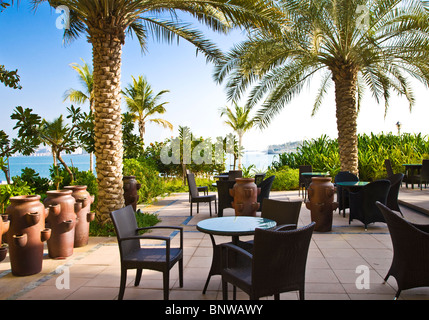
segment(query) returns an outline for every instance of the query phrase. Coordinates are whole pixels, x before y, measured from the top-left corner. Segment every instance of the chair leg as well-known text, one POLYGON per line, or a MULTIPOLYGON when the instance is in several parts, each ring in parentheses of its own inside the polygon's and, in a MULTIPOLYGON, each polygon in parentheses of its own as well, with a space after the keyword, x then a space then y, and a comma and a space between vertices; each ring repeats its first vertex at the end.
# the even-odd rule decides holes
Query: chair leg
POLYGON ((299 290, 299 299, 301 300, 305 300, 304 289, 305 288, 303 288, 299 290))
POLYGON ((227 282, 222 280, 222 290, 223 300, 228 300, 228 286, 227 282))
POLYGON ((169 270, 168 270, 163 273, 163 286, 164 296, 164 300, 169 300, 169 270))
POLYGON ((197 202, 197 213, 199 213, 199 202, 197 202))
POLYGON ((136 276, 134 286, 138 286, 140 282, 142 273, 142 269, 137 269, 136 274, 136 276))
POLYGON ((274 294, 274 300, 280 300, 280 294, 278 293, 276 294, 274 294))
POLYGON ((192 218, 193 213, 192 215, 192 210, 193 204, 191 200, 190 207, 190 215, 192 218))
POLYGON ((121 267, 121 271, 120 288, 118 298, 118 300, 123 300, 124 293, 125 289, 127 274, 127 269, 123 267, 121 267))
POLYGON ((178 261, 179 267, 179 285, 182 289, 183 287, 183 258, 178 261))
POLYGON ((212 217, 212 213, 211 200, 209 203, 209 207, 210 217, 212 217))
POLYGON ((401 292, 401 289, 398 289, 395 295, 394 300, 398 300, 399 296, 401 292))

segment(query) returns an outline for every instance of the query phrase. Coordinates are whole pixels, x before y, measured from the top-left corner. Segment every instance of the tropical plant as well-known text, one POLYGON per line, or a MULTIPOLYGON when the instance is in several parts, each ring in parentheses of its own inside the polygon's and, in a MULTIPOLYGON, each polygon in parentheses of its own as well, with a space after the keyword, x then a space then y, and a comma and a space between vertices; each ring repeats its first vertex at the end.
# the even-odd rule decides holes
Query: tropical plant
MULTIPOLYGON (((225 115, 229 119, 224 122, 233 129, 237 133, 238 137, 238 148, 240 152, 243 149, 242 140, 244 133, 252 129, 255 123, 254 119, 250 118, 250 113, 251 109, 249 108, 239 106, 236 102, 233 102, 234 106, 234 110, 229 107, 225 107, 220 109, 221 113, 221 117, 225 115)), ((239 152, 238 157, 238 168, 242 170, 242 154, 243 153, 239 152)))
MULTIPOLYGON (((83 145, 85 150, 90 153, 90 172, 93 172, 93 154, 94 150, 93 145, 93 131, 94 127, 93 123, 94 103, 94 94, 93 89, 94 85, 93 78, 93 72, 91 67, 82 59, 83 64, 81 65, 73 62, 70 66, 78 73, 78 79, 81 84, 84 91, 71 88, 64 93, 64 102, 68 99, 73 103, 81 105, 88 101, 89 103, 89 113, 79 113, 79 117, 75 119, 81 121, 80 127, 83 129, 92 129, 89 131, 89 135, 91 138, 91 143, 87 143, 83 145)), ((83 130, 84 133, 88 130, 83 130)), ((88 132, 85 137, 88 136, 88 132)))
POLYGON ((147 122, 155 123, 171 130, 173 130, 173 125, 166 120, 159 118, 151 118, 157 114, 163 114, 166 112, 165 105, 169 102, 158 102, 164 94, 170 92, 167 90, 163 90, 155 94, 151 86, 143 76, 139 76, 138 79, 132 77, 133 82, 128 85, 122 92, 124 96, 129 111, 132 115, 134 120, 138 122, 140 138, 144 145, 144 137, 147 122))
POLYGON ((253 107, 262 101, 262 105, 257 114, 259 124, 263 129, 282 108, 301 92, 302 88, 317 74, 321 75, 322 83, 316 97, 313 114, 318 110, 332 82, 335 86, 335 95, 339 153, 342 169, 358 173, 358 144, 356 120, 365 88, 369 88, 378 103, 383 98, 387 112, 392 90, 406 97, 411 108, 415 101, 414 94, 406 74, 429 86, 429 70, 427 62, 429 57, 429 25, 428 13, 429 5, 426 1, 414 0, 405 1, 397 0, 293 0, 279 2, 288 21, 280 33, 255 32, 249 39, 235 46, 224 61, 216 68, 215 75, 219 82, 230 76, 226 84, 229 98, 236 101, 248 90, 250 91, 246 106, 253 107))
POLYGON ((92 45, 93 55, 93 67, 95 123, 95 152, 97 164, 97 179, 99 187, 99 200, 96 212, 100 215, 102 220, 108 220, 110 212, 123 207, 122 168, 123 151, 122 146, 120 92, 121 57, 123 45, 127 34, 134 34, 140 43, 143 52, 147 50, 148 36, 152 35, 158 40, 165 40, 171 44, 174 40, 184 39, 197 47, 197 52, 202 52, 209 61, 219 61, 222 56, 221 51, 199 31, 194 29, 179 19, 179 13, 188 14, 215 31, 226 33, 233 27, 240 25, 247 29, 261 27, 277 29, 279 24, 272 21, 280 17, 279 11, 272 7, 268 0, 216 0, 212 1, 200 0, 156 0, 152 1, 130 0, 31 0, 36 8, 39 3, 48 2, 51 7, 55 8, 61 5, 68 7, 67 26, 64 30, 64 38, 67 43, 84 34, 92 45))

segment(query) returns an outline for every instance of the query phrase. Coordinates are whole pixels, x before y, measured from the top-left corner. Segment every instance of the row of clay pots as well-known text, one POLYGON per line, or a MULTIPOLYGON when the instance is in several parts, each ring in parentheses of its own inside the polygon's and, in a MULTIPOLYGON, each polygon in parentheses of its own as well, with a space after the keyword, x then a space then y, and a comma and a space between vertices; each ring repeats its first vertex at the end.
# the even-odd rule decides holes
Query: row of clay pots
POLYGON ((17 276, 25 276, 39 273, 42 268, 44 242, 47 241, 49 257, 55 259, 65 258, 73 254, 73 248, 83 246, 88 243, 89 231, 89 224, 94 218, 94 214, 90 212, 90 206, 94 199, 86 190, 86 186, 71 186, 59 191, 48 191, 46 199, 41 204, 39 195, 18 196, 10 198, 10 206, 5 210, 9 220, 9 228, 7 236, 12 273, 17 276))

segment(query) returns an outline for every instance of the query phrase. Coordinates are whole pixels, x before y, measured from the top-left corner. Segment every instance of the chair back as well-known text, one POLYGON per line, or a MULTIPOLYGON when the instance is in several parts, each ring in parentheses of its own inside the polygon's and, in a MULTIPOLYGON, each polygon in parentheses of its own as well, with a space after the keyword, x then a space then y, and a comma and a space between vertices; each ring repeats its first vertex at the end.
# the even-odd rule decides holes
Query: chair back
POLYGON ((335 175, 334 182, 338 182, 355 181, 359 181, 359 178, 354 174, 348 171, 341 171, 336 176, 335 175))
POLYGON ((242 170, 230 170, 228 173, 228 180, 233 181, 235 181, 236 178, 241 178, 242 176, 242 170))
POLYGON ((254 238, 252 283, 255 291, 260 296, 265 296, 280 292, 292 290, 296 290, 304 283, 306 266, 308 251, 315 224, 313 221, 310 225, 295 230, 279 231, 256 229, 254 238))
POLYGON ((261 184, 264 179, 266 174, 264 173, 260 173, 262 174, 255 174, 255 183, 258 187, 261 184))
POLYGON ((305 184, 305 177, 301 175, 301 173, 308 172, 312 172, 312 165, 300 165, 299 168, 299 179, 300 187, 304 182, 305 184))
MULTIPOLYGON (((337 195, 337 201, 339 205, 339 210, 342 210, 349 207, 349 202, 348 191, 343 189, 341 186, 337 185, 336 187, 337 195), (343 192, 344 194, 344 202, 343 199, 343 192)), ((359 178, 354 174, 348 171, 341 171, 335 176, 334 181, 335 183, 339 182, 354 181, 359 181, 359 178)))
POLYGON ((429 179, 429 161, 428 159, 424 159, 422 162, 422 167, 420 173, 421 177, 425 180, 429 179))
POLYGON ((257 202, 260 203, 260 207, 259 207, 258 211, 262 211, 263 205, 263 199, 269 198, 269 196, 275 176, 271 176, 269 177, 263 181, 261 183, 258 187, 262 188, 260 193, 257 197, 257 202))
POLYGON ((187 179, 189 191, 190 193, 192 198, 196 198, 200 196, 199 195, 196 183, 194 174, 192 173, 188 173, 187 175, 187 179))
POLYGON ((302 200, 286 201, 282 201, 271 199, 263 199, 263 209, 261 213, 261 217, 269 219, 276 221, 278 226, 283 225, 292 224, 297 225, 302 204, 302 200))
POLYGON ((232 208, 232 204, 231 204, 234 200, 234 198, 230 195, 229 190, 233 188, 235 181, 225 180, 220 180, 216 181, 217 186, 218 198, 218 209, 220 213, 221 209, 228 208, 232 208))
POLYGON ((400 209, 398 203, 398 197, 401 184, 404 177, 404 174, 400 173, 392 175, 385 179, 389 180, 391 184, 386 203, 387 207, 388 207, 393 210, 400 212, 400 209))
POLYGON ((385 159, 385 166, 388 178, 389 177, 394 175, 391 163, 391 160, 389 159, 385 159))
POLYGON ((138 227, 137 224, 135 213, 131 205, 112 212, 110 214, 115 229, 119 247, 121 256, 122 257, 132 251, 140 248, 140 244, 139 240, 132 240, 122 241, 122 239, 128 237, 136 235, 136 231, 138 227))

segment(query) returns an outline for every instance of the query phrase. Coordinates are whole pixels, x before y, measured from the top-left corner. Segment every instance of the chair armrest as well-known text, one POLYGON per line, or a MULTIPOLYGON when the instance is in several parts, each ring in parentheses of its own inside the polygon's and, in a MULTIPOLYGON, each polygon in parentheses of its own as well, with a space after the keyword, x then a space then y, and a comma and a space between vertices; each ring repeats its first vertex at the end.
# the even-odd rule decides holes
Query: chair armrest
POLYGON ((251 260, 253 257, 253 255, 251 253, 240 247, 231 243, 225 243, 220 245, 221 249, 225 249, 228 251, 233 251, 238 254, 243 256, 251 260))
POLYGON ((138 240, 145 239, 160 240, 170 242, 170 237, 160 236, 139 235, 138 235, 133 236, 127 237, 126 237, 119 239, 119 242, 131 240, 138 240))
POLYGON ((271 230, 276 231, 283 231, 294 230, 298 227, 297 226, 296 224, 286 224, 278 226, 271 230))
POLYGON ((136 229, 136 232, 141 231, 155 229, 168 229, 179 230, 180 232, 180 248, 183 249, 183 227, 177 226, 152 226, 150 227, 141 227, 136 229))

